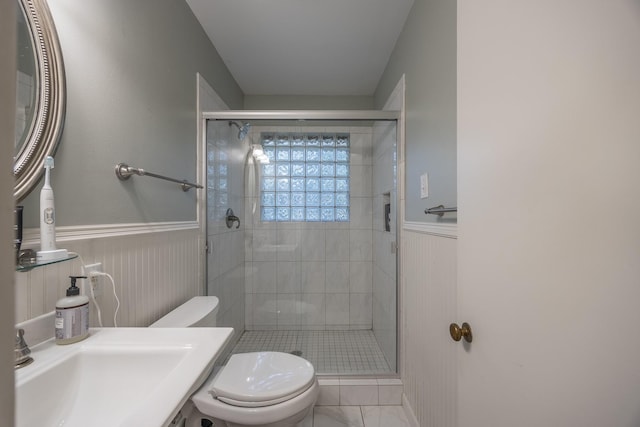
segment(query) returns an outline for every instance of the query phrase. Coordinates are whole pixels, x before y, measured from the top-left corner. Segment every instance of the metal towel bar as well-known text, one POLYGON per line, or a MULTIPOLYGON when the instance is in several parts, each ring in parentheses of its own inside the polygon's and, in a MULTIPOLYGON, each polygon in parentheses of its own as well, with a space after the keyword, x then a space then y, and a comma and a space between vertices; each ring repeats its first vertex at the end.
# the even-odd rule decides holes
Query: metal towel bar
POLYGON ((165 180, 173 182, 180 184, 182 190, 186 192, 193 187, 198 188, 203 188, 203 186, 195 183, 191 183, 185 180, 180 180, 149 172, 143 169, 139 168, 135 168, 128 165, 124 163, 120 163, 115 166, 115 173, 117 177, 121 180, 127 180, 133 175, 144 176, 148 176, 165 180))
POLYGON ((441 217, 446 213, 453 212, 457 212, 457 207, 452 207, 446 208, 442 205, 439 205, 439 206, 427 209, 425 209, 425 214, 430 214, 437 215, 441 217))

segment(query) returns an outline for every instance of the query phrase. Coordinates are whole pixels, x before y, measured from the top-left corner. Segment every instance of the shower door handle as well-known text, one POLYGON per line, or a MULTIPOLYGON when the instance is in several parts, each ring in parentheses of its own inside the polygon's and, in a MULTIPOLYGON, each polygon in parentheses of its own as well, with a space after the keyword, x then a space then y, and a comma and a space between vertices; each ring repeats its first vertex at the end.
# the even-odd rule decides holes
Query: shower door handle
POLYGON ((237 226, 235 227, 236 229, 240 228, 240 219, 236 216, 235 216, 233 211, 230 207, 226 212, 225 216, 225 220, 227 228, 232 228, 234 222, 237 222, 237 226))

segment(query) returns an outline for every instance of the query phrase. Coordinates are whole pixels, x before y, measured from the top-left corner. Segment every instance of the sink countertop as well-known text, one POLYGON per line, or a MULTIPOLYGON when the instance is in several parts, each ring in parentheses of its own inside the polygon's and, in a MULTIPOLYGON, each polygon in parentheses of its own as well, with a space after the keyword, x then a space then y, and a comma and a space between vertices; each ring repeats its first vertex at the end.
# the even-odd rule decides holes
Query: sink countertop
POLYGON ((212 370, 214 363, 233 334, 233 328, 91 328, 88 339, 69 345, 56 345, 53 339, 34 346, 32 350, 33 363, 16 371, 16 425, 49 425, 82 426, 161 427, 169 424, 193 392, 199 388, 212 370), (68 375, 75 370, 78 375, 68 375))

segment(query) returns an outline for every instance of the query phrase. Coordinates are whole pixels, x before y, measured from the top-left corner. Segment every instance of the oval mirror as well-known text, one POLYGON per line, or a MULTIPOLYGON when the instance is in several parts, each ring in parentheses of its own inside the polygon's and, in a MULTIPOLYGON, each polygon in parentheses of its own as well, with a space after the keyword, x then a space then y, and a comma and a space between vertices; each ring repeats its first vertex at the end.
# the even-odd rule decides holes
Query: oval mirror
POLYGON ((18 42, 16 108, 16 134, 13 172, 15 180, 14 195, 17 202, 23 199, 33 188, 44 172, 43 163, 46 157, 54 154, 61 136, 65 112, 65 79, 61 52, 56 32, 46 0, 18 0, 18 42))

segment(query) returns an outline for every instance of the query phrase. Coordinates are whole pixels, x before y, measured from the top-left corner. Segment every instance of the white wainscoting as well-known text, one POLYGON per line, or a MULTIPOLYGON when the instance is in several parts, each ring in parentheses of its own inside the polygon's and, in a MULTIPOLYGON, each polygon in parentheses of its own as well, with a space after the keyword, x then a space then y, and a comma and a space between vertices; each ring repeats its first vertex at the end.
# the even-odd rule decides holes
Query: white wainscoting
POLYGON ((460 345, 450 339, 448 329, 449 324, 456 321, 457 307, 456 293, 457 245, 455 225, 434 228, 432 224, 405 223, 402 232, 401 260, 402 264, 402 330, 401 375, 404 386, 404 405, 422 427, 453 427, 457 426, 456 413, 457 387, 457 355, 460 345))
MULTIPOLYGON (((189 298, 203 293, 203 279, 200 272, 203 244, 197 222, 174 222, 158 224, 126 224, 73 227, 61 227, 57 229, 58 246, 80 254, 86 264, 102 262, 104 272, 111 274, 115 280, 117 293, 121 303, 117 318, 118 326, 147 326, 189 298)), ((80 258, 74 260, 34 269, 28 272, 16 272, 16 324, 54 310, 56 300, 65 295, 69 282, 68 276, 82 274, 80 258)), ((104 326, 113 326, 113 315, 115 308, 111 282, 106 278, 102 278, 102 294, 97 299, 101 307, 104 326)), ((36 249, 38 244, 37 230, 25 231, 26 240, 24 246, 36 249)), ((96 308, 91 304, 91 326, 98 326, 96 308)))

